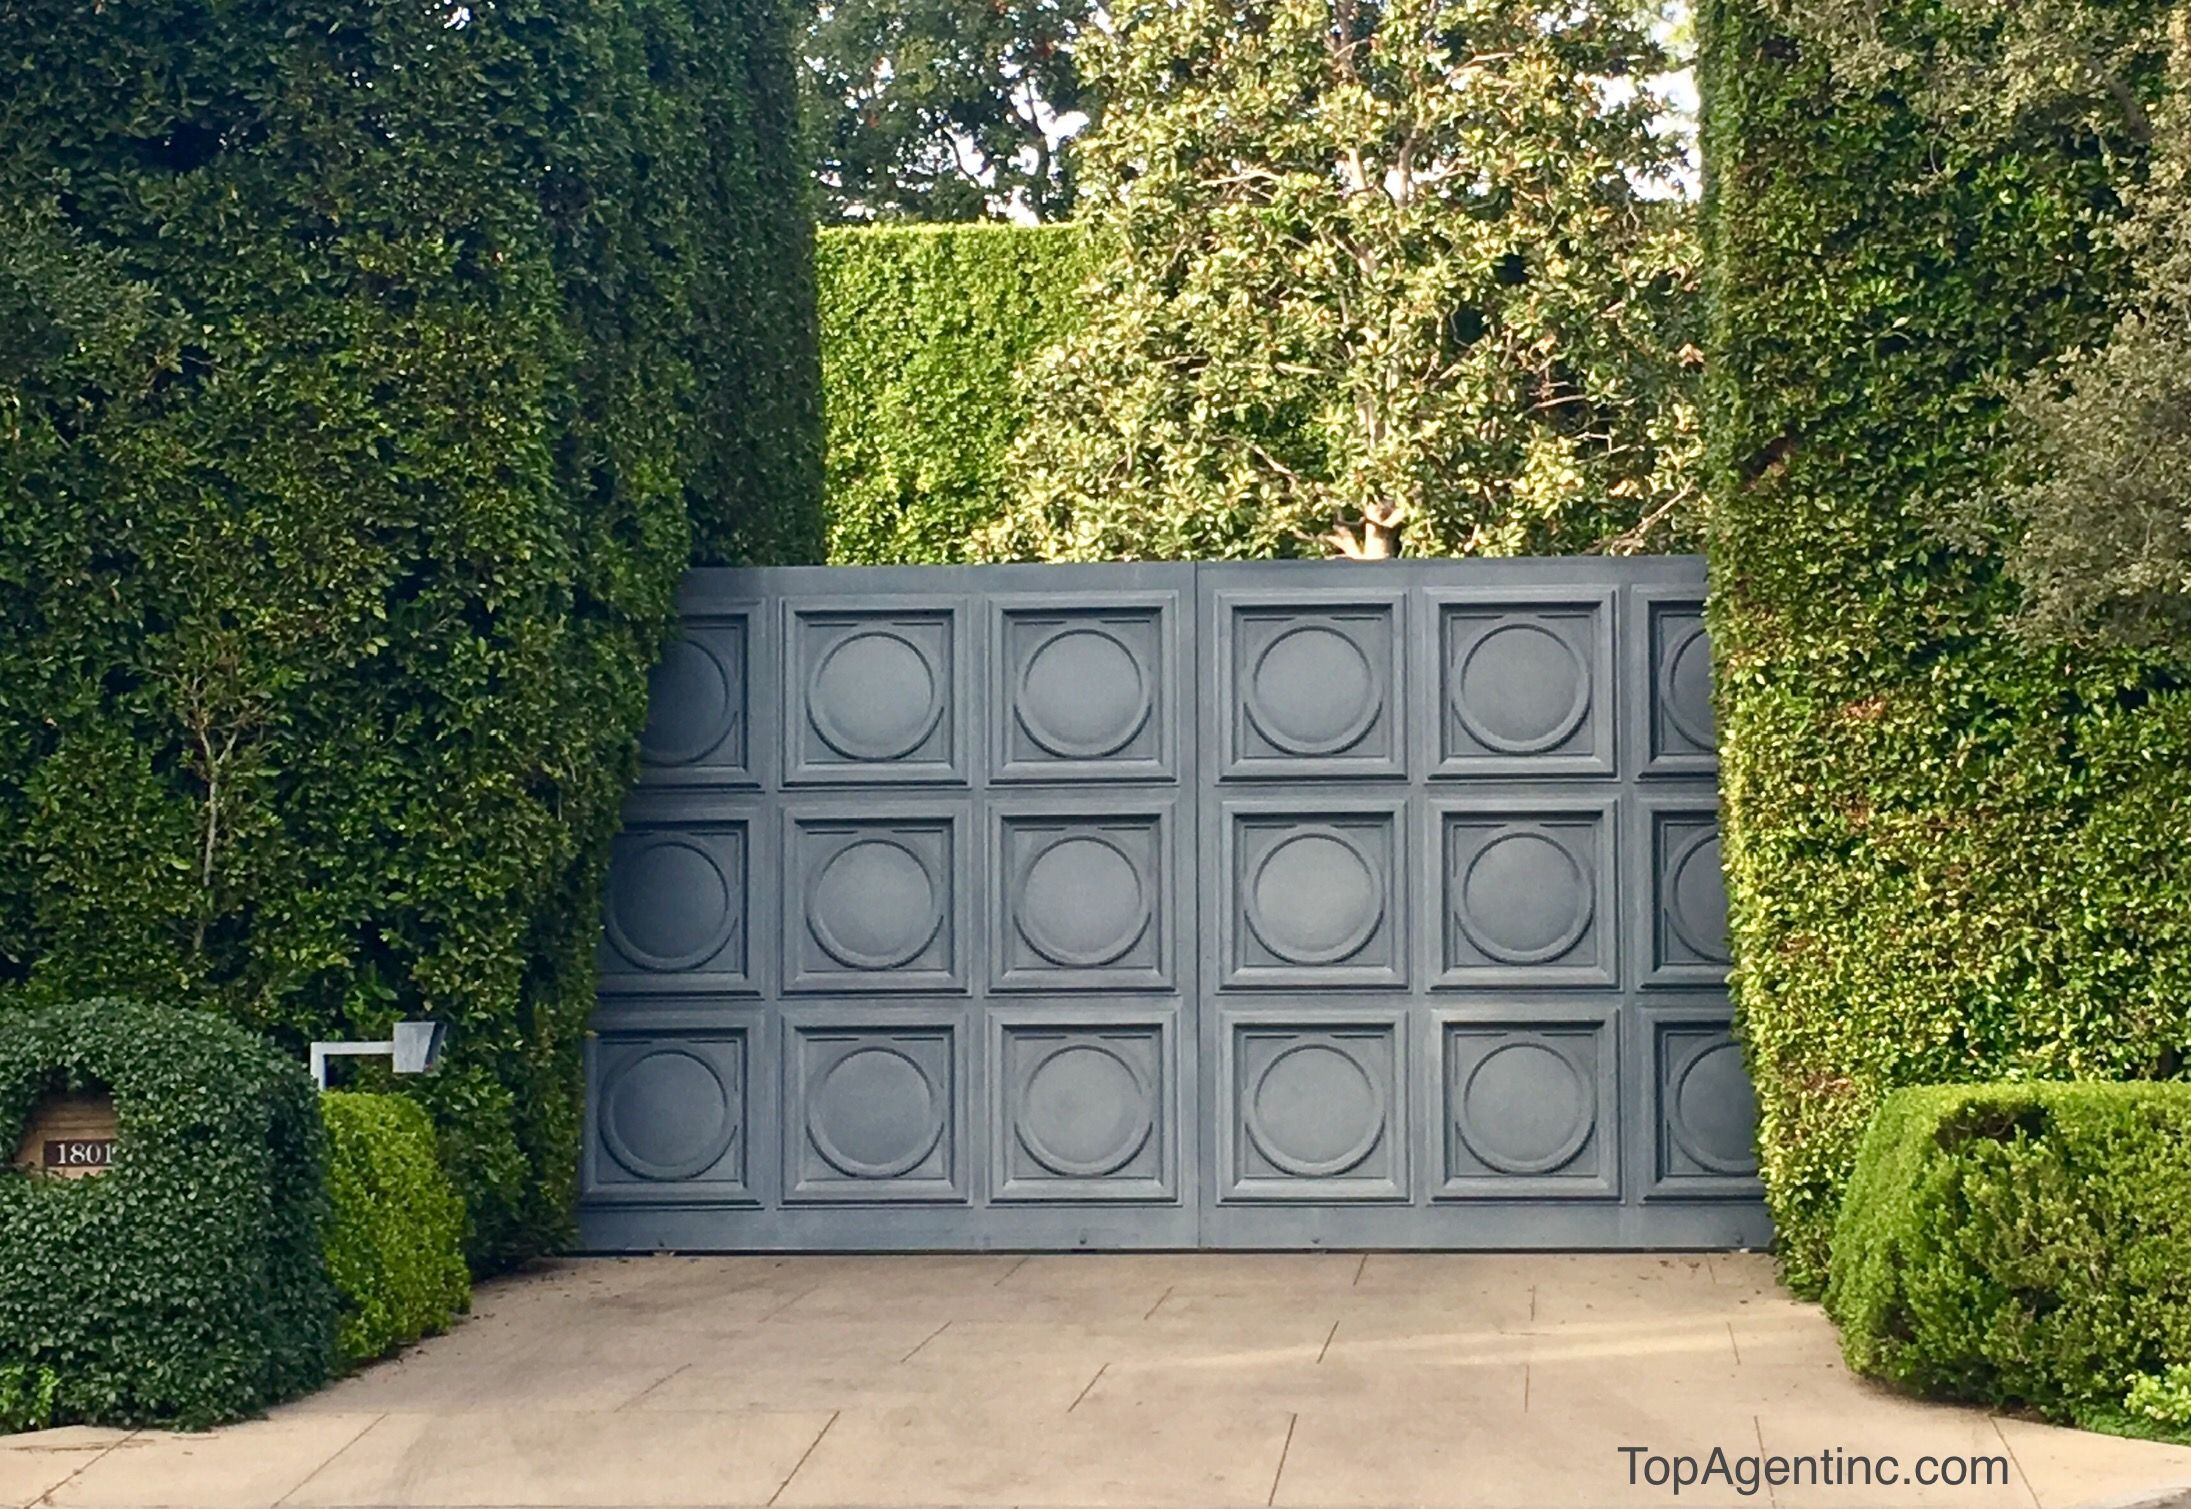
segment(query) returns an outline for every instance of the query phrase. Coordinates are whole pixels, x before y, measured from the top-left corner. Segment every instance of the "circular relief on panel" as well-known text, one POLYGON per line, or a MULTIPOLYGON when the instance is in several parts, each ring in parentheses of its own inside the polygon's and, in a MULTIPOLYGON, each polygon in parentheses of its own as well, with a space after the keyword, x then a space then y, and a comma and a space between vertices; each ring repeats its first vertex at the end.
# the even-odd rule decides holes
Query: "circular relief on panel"
POLYGON ((926 1160, 943 1137, 945 1108, 941 1094, 918 1064, 896 1048, 859 1047, 833 1063, 811 1091, 806 1125, 814 1146, 830 1164, 848 1176, 863 1179, 892 1179, 906 1174, 926 1160))
POLYGON ((1661 670, 1659 692, 1661 705, 1674 729, 1695 746, 1708 750, 1715 746, 1715 725, 1711 660, 1707 636, 1702 625, 1692 626, 1672 647, 1661 670))
POLYGON ((944 894, 921 859, 900 843, 885 839, 861 839, 832 854, 815 876, 809 889, 807 921, 814 939, 837 961, 858 970, 894 969, 920 956, 943 924, 944 894))
POLYGON ((1676 849, 1669 862, 1666 903, 1668 922, 1677 937, 1696 954, 1718 963, 1730 962, 1727 926, 1728 901, 1722 873, 1720 843, 1716 829, 1694 835, 1676 849))
POLYGON ((716 955, 728 941, 737 924, 742 898, 734 881, 723 873, 715 858, 693 842, 679 838, 659 838, 632 845, 615 856, 605 928, 613 947, 634 963, 659 972, 688 969, 716 955))
POLYGON ((1016 1123, 1016 1134, 1031 1156, 1052 1172, 1064 1177, 1095 1178, 1110 1175, 1129 1163, 1147 1143, 1155 1129, 1156 1108, 1153 1092, 1139 1071, 1111 1048, 1074 1042, 1056 1048, 1042 1058, 1024 1082, 1016 1123))
POLYGON ((886 630, 860 630, 844 636, 825 653, 813 674, 808 697, 810 721, 828 746, 847 759, 875 761, 898 759, 912 752, 928 739, 944 712, 944 697, 927 657, 902 634, 886 630))
POLYGON ((1131 858, 1108 839, 1070 835, 1039 850, 1026 865, 1019 881, 1014 923, 1029 945, 1052 963, 1065 967, 1096 968, 1113 962, 1133 948, 1148 928, 1152 910, 1139 873, 1131 858))
POLYGON ((742 1115, 735 1095, 710 1063, 684 1049, 657 1049, 628 1060, 612 1073, 600 1096, 599 1125, 603 1144, 618 1164, 637 1177, 652 1180, 680 1180, 705 1172, 722 1158, 735 1138, 742 1115))
POLYGON ((1111 755, 1127 746, 1143 729, 1153 711, 1153 697, 1141 667, 1129 647, 1103 628, 1075 626, 1055 630, 1034 647, 1021 670, 1015 704, 1016 717, 1031 739, 1050 755, 1066 759, 1095 759, 1111 755))
POLYGON ((1588 671, 1581 657, 1565 639, 1541 623, 1527 621, 1504 624, 1479 637, 1462 655, 1454 672, 1452 699, 1456 715, 1471 736, 1486 747, 1507 754, 1536 753, 1555 748, 1573 735, 1587 711, 1591 691, 1588 671))
POLYGON ((1552 1173, 1575 1159, 1596 1124, 1592 1091, 1572 1061, 1541 1037, 1526 1034, 1500 1044, 1477 1063, 1464 1081, 1455 1111, 1455 1128, 1468 1150, 1484 1165, 1506 1174, 1524 1176, 1552 1173))
POLYGON ((1455 916, 1466 937, 1483 953, 1506 964, 1534 964, 1556 959, 1574 947, 1589 926, 1595 908, 1591 878, 1573 856, 1547 829, 1520 825, 1500 832, 1468 861, 1455 903, 1455 916))
POLYGON ((1362 1063, 1332 1043, 1311 1041, 1284 1048, 1257 1075, 1245 1106, 1245 1125, 1257 1149, 1277 1168, 1296 1177, 1317 1178, 1341 1175, 1359 1165, 1380 1142, 1385 1128, 1384 1093, 1362 1063))
POLYGON ((1668 1089, 1668 1126, 1676 1142, 1695 1162, 1714 1173, 1745 1176, 1756 1172, 1755 1139, 1757 1112, 1753 1089, 1738 1047, 1732 1040, 1722 1039, 1692 1048, 1674 1067, 1668 1089))
POLYGON ((1294 964, 1329 964, 1350 957, 1373 935, 1385 913, 1384 887, 1375 865, 1354 839, 1336 828, 1320 826, 1296 830, 1272 845, 1253 866, 1246 885, 1245 910, 1249 926, 1271 954, 1294 964))
POLYGON ((1307 623, 1281 632, 1258 654, 1248 677, 1244 697, 1247 714, 1263 737, 1280 750, 1299 756, 1331 755, 1349 749, 1366 733, 1382 709, 1383 695, 1378 675, 1360 646, 1335 628, 1307 623))
POLYGON ((647 722, 641 738, 642 758, 651 765, 679 765, 694 762, 722 743, 736 723, 740 708, 731 673, 709 646, 688 640, 672 641, 650 675, 647 722))

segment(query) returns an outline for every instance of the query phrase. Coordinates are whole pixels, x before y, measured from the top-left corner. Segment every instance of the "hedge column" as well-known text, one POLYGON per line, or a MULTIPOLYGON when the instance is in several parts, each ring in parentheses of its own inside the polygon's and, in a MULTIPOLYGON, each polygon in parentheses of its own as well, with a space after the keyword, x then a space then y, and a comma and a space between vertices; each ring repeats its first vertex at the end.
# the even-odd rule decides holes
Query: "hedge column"
MULTIPOLYGON (((2000 629, 2017 599, 1994 559, 1957 544, 1956 513, 1995 486, 2002 383, 2106 329, 2122 271, 2105 231, 2118 207, 2103 154, 2070 126, 2039 124, 1985 148, 1959 148, 1891 97, 1844 98, 1821 59, 1777 25, 1775 0, 1718 0, 1703 7, 1710 345, 1711 538, 1728 866, 1738 955, 1737 996, 1760 1096, 1765 1177, 1794 1283, 1818 1286, 1837 1194, 1868 1116, 1883 1090, 1910 1082, 2017 1077, 2161 1078, 2181 1073, 2191 1026, 2191 665, 2021 650, 2000 629)), ((1910 41, 1930 8, 1888 0, 1885 40, 1910 41)))

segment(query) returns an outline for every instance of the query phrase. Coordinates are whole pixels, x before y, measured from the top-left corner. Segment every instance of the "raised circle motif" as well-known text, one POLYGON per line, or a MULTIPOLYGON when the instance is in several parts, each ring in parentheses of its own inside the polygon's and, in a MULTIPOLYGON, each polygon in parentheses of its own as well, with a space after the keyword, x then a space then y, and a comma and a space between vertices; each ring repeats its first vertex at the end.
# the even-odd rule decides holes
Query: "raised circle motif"
POLYGON ((1243 1120, 1256 1148, 1271 1165, 1296 1178, 1328 1178, 1346 1174, 1367 1159, 1386 1133, 1385 1094, 1373 1075, 1354 1057, 1332 1042, 1312 1039, 1283 1048, 1263 1067, 1246 1098, 1243 1120))
POLYGON ((863 838, 845 846, 829 857, 812 879, 807 900, 807 927, 818 944, 836 961, 859 971, 899 968, 922 955, 944 924, 945 893, 920 857, 895 839, 863 838))
POLYGON ((1658 689, 1660 704, 1674 730, 1697 749, 1709 751, 1715 748, 1716 732, 1713 699, 1712 672, 1708 638, 1702 624, 1693 625, 1670 646, 1660 673, 1658 689))
POLYGON ((621 1063, 602 1086, 598 1124, 603 1145, 617 1163, 636 1177, 653 1181, 673 1181, 690 1178, 718 1164, 734 1142, 743 1115, 737 1096, 710 1062, 686 1049, 655 1049, 621 1063))
POLYGON ((1757 1168, 1754 1146, 1756 1107, 1754 1093, 1738 1046, 1728 1038, 1694 1045, 1677 1061, 1669 1078, 1667 1125, 1676 1143, 1695 1163, 1714 1173, 1736 1177, 1754 1174, 1757 1168))
POLYGON ((900 1178, 925 1162, 943 1138, 945 1109, 940 1095, 921 1066, 900 1049, 880 1045, 857 1047, 831 1064, 809 1097, 807 1128, 814 1147, 829 1164, 849 1177, 868 1181, 900 1178))
POLYGON ((1557 748, 1572 736, 1587 714, 1591 689, 1587 666, 1569 642, 1543 623, 1527 620, 1504 622, 1475 640, 1461 655, 1452 679, 1454 713, 1471 737, 1486 748, 1506 754, 1534 754, 1557 748))
POLYGON ((1572 854, 1549 830, 1535 825, 1518 825, 1501 831, 1469 860, 1462 877, 1454 907, 1456 921, 1473 946, 1489 957, 1507 964, 1535 964, 1555 960, 1570 951, 1586 933, 1594 914, 1594 890, 1590 876, 1572 854))
POLYGON ((1360 742, 1382 712, 1384 695, 1380 680, 1362 648, 1348 635, 1328 624, 1304 623, 1280 632, 1255 656, 1242 696, 1247 715, 1264 740, 1289 755, 1310 757, 1340 754, 1360 742))
POLYGON ((1013 922, 1030 947, 1051 963, 1065 968, 1095 968, 1111 964, 1133 949, 1150 926, 1153 910, 1135 861, 1110 839, 1087 835, 1069 835, 1036 851, 1024 864, 1018 886, 1013 922))
POLYGON ((1333 826, 1317 825, 1291 831, 1259 856, 1246 879, 1244 905, 1247 921, 1256 938, 1275 956, 1292 964, 1317 965, 1341 962, 1360 950, 1374 934, 1385 916, 1384 884, 1376 865, 1354 837, 1333 826))
POLYGON ((604 930, 616 951, 640 967, 659 972, 685 971, 715 957, 729 942, 739 922, 743 901, 739 886, 721 870, 716 859, 697 843, 683 837, 659 836, 621 845, 615 855, 604 930))
POLYGON ((1129 646, 1108 631, 1087 625, 1071 625, 1052 631, 1032 648, 1021 669, 1014 706, 1015 716, 1031 740, 1045 752, 1059 759, 1090 760, 1112 756, 1132 743, 1152 716, 1154 698, 1143 669, 1129 646))
POLYGON ((1543 1037, 1527 1033, 1506 1040, 1476 1063, 1462 1085, 1455 1113, 1455 1130, 1477 1161, 1499 1172, 1516 1176, 1552 1174, 1572 1162, 1587 1141, 1596 1123, 1592 1092, 1574 1063, 1543 1037))
POLYGON ((847 634, 826 650, 813 672, 807 701, 809 721, 828 747, 847 760, 875 762, 900 759, 922 747, 936 728, 945 710, 945 694, 926 655, 907 636, 889 629, 864 629, 847 634))
POLYGON ((650 765, 669 767, 694 763, 720 746, 736 728, 742 707, 735 676, 709 645, 691 640, 675 640, 667 647, 649 678, 648 719, 641 738, 641 757, 650 765))
POLYGON ((1699 957, 1721 965, 1730 962, 1727 922, 1727 898, 1722 871, 1720 840, 1715 828, 1689 835, 1669 856, 1666 907, 1668 924, 1678 939, 1699 957))
POLYGON ((1015 1128, 1020 1143, 1040 1165, 1062 1178, 1101 1178, 1117 1172, 1139 1155, 1154 1133, 1157 1107, 1153 1088, 1138 1068, 1111 1047, 1083 1042, 1058 1045, 1040 1059, 1026 1077, 1015 1128))

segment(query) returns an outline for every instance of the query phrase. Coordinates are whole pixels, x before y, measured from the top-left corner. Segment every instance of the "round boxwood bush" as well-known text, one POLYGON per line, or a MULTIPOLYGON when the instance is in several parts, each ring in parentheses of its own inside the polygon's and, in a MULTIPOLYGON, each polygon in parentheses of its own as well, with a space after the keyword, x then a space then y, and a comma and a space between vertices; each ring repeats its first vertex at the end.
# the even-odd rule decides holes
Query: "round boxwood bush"
POLYGON ((2191 1440, 2191 1129, 2191 1084, 2027 1083, 1920 1087, 1887 1096, 1863 1142, 1834 1234, 1827 1302, 1852 1368, 1930 1395, 2025 1408, 2089 1427, 2191 1440))
POLYGON ((328 1191, 333 1211, 326 1246, 328 1269, 341 1300, 336 1343, 345 1362, 366 1362, 443 1329, 469 1305, 470 1283, 463 1252, 465 1211, 438 1159, 432 1125, 418 1104, 398 1096, 335 1091, 319 1098, 329 1137, 328 1191))
POLYGON ((326 1134, 305 1067, 277 1054, 258 1035, 214 1015, 112 1000, 95 1000, 0 1016, 0 1148, 12 1154, 38 1101, 53 1092, 104 1090, 112 1094, 119 1129, 114 1166, 97 1177, 64 1180, 8 1169, 0 1172, 0 1365, 54 1378, 50 1414, 55 1423, 207 1425, 247 1415, 324 1382, 333 1364, 336 1303, 324 1255, 326 1134))

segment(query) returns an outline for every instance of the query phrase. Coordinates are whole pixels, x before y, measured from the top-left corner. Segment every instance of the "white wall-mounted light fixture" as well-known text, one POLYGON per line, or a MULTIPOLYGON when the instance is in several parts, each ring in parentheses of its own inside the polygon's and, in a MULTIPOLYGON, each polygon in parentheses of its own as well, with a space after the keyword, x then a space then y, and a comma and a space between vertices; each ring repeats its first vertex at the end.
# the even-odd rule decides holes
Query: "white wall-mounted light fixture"
POLYGON ((315 1084, 322 1090, 327 1089, 327 1061, 333 1057, 382 1056, 392 1058, 394 1072, 401 1074, 429 1073, 437 1068, 444 1048, 447 1029, 444 1023, 425 1021, 402 1021, 395 1024, 392 1039, 368 1042, 313 1041, 310 1046, 310 1068, 315 1084))

